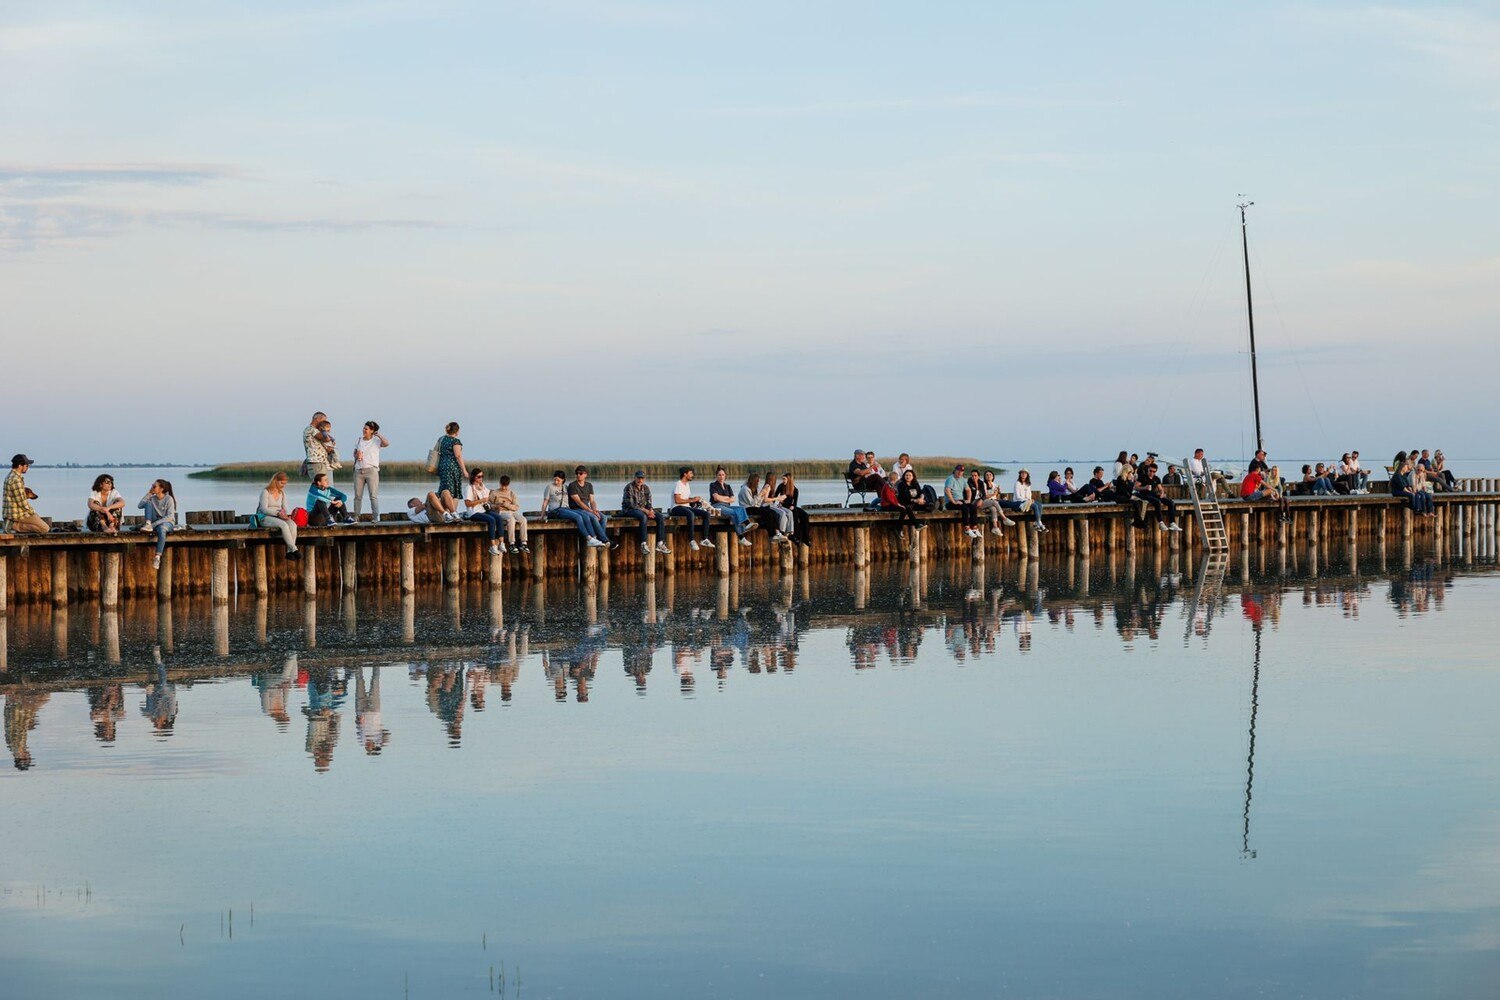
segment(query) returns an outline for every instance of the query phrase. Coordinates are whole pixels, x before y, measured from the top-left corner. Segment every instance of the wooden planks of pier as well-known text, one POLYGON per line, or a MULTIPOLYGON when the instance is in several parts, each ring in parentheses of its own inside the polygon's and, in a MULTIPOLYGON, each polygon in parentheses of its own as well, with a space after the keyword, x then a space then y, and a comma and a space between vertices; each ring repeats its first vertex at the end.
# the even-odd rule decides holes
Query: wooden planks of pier
MULTIPOLYGON (((241 596, 297 593, 306 596, 364 588, 409 594, 420 587, 485 582, 497 586, 507 573, 597 581, 618 574, 669 575, 698 572, 730 577, 747 568, 773 568, 783 573, 815 565, 868 566, 877 562, 982 561, 989 554, 1032 559, 1059 554, 1085 560, 1095 553, 1144 549, 1190 552, 1201 548, 1189 504, 1179 502, 1175 520, 1181 532, 1131 528, 1131 511, 1118 504, 1046 504, 1043 517, 1049 530, 1038 533, 1026 518, 994 535, 985 519, 979 540, 964 536, 956 511, 926 515, 922 531, 901 531, 892 513, 832 507, 810 509, 812 546, 773 544, 763 529, 750 532, 751 546, 738 546, 724 518, 711 522, 717 548, 691 552, 684 522, 669 521, 671 554, 642 553, 633 520, 610 520, 610 535, 621 543, 614 550, 587 548, 568 522, 530 522, 531 554, 492 556, 482 526, 465 523, 429 526, 390 521, 300 531, 301 560, 287 560, 276 533, 212 522, 173 531, 159 570, 151 567, 153 539, 142 534, 59 533, 45 536, 0 535, 0 613, 10 604, 67 604, 92 600, 113 608, 126 599, 204 594, 219 605, 241 596)), ((1295 498, 1290 525, 1278 522, 1275 504, 1222 501, 1232 547, 1239 550, 1306 545, 1404 543, 1423 538, 1493 546, 1500 528, 1500 480, 1472 480, 1464 492, 1435 494, 1436 518, 1416 518, 1404 503, 1384 495, 1295 498)), ((204 520, 192 513, 186 518, 194 526, 204 520)))

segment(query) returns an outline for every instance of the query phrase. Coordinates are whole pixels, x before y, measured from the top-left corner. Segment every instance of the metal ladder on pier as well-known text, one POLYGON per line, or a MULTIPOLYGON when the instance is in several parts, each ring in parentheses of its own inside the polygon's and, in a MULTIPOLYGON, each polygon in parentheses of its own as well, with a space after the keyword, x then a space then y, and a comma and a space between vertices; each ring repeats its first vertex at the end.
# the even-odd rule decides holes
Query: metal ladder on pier
POLYGON ((1203 464, 1207 497, 1201 494, 1189 460, 1184 458, 1183 466, 1197 526, 1206 552, 1211 555, 1227 555, 1229 548, 1227 530, 1221 509, 1216 497, 1216 489, 1206 457, 1203 464))

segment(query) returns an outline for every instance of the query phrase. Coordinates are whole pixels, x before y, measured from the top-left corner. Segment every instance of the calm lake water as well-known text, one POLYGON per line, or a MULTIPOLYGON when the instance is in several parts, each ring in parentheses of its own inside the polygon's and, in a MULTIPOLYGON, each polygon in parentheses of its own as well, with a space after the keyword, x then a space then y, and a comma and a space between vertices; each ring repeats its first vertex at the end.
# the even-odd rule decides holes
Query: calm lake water
POLYGON ((1494 567, 1335 558, 1316 571, 1295 551, 1285 574, 1258 565, 1196 599, 1196 575, 1150 559, 1023 567, 831 572, 785 584, 772 576, 615 581, 592 595, 561 583, 397 597, 240 603, 217 617, 205 603, 131 604, 116 620, 91 609, 13 609, 6 623, 5 734, 12 766, 0 772, 0 997, 445 997, 499 993, 529 997, 1493 997, 1500 982, 1500 670, 1490 645, 1500 586, 1494 567))

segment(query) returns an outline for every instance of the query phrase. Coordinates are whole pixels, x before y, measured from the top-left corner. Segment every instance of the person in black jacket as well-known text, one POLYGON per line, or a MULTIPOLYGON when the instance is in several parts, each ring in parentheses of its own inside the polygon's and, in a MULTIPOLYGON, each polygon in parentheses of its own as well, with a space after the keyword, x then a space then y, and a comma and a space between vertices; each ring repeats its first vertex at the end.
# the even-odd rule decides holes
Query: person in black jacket
POLYGON ((917 519, 916 514, 931 511, 932 505, 912 469, 906 469, 897 485, 897 494, 899 518, 897 528, 902 531, 909 524, 916 530, 922 530, 926 526, 917 519))

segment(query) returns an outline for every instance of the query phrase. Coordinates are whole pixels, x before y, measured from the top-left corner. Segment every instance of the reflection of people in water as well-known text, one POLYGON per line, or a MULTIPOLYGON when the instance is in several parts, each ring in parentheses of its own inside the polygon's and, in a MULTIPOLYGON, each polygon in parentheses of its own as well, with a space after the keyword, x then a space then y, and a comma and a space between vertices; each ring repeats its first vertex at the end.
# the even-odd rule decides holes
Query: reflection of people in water
POLYGON ((86 692, 96 740, 108 744, 115 742, 117 722, 125 716, 123 688, 120 683, 89 687, 86 692))
POLYGON ((276 722, 278 730, 287 731, 290 721, 288 698, 298 677, 298 658, 294 652, 287 657, 280 672, 265 671, 252 674, 251 683, 258 693, 262 712, 276 722))
POLYGON ((443 723, 448 735, 450 747, 460 747, 465 699, 464 669, 455 665, 441 667, 432 666, 428 668, 426 697, 429 709, 443 723))
POLYGON ((157 677, 145 685, 145 698, 142 708, 142 715, 150 719, 153 729, 163 737, 171 735, 178 710, 176 685, 168 679, 166 668, 158 649, 156 655, 157 677))
POLYGON ((622 649, 624 673, 633 680, 637 694, 645 695, 648 677, 653 665, 655 646, 643 629, 638 637, 626 642, 622 649))
POLYGON ((347 680, 330 667, 322 666, 309 671, 307 690, 307 703, 302 710, 308 721, 305 749, 313 758, 315 771, 322 774, 330 768, 334 750, 338 741, 341 716, 339 710, 348 696, 347 680))
POLYGON ((364 669, 357 669, 355 673, 355 703, 357 736, 366 753, 370 755, 378 754, 390 742, 391 734, 383 725, 380 688, 381 678, 379 666, 372 666, 369 684, 366 688, 364 669))
POLYGON ((674 643, 672 654, 673 667, 679 679, 679 686, 683 693, 690 693, 695 685, 693 660, 701 658, 701 649, 691 646, 674 643))
POLYGON ((6 695, 4 709, 4 736, 7 747, 12 755, 14 767, 18 770, 26 770, 33 766, 33 758, 28 745, 29 732, 36 728, 38 712, 50 699, 50 693, 13 690, 6 695))

